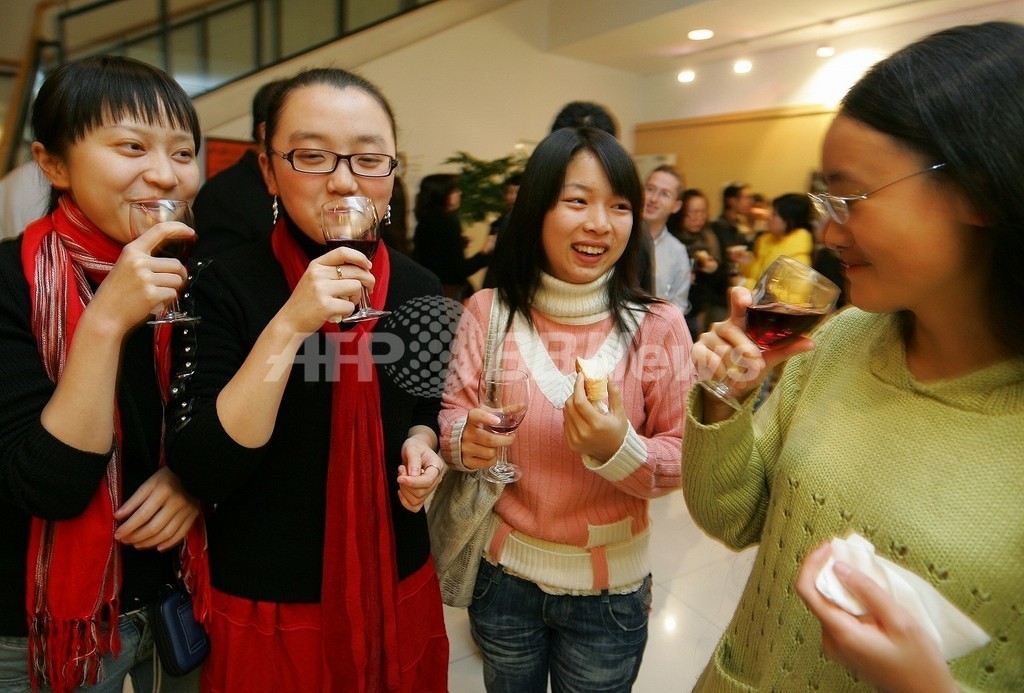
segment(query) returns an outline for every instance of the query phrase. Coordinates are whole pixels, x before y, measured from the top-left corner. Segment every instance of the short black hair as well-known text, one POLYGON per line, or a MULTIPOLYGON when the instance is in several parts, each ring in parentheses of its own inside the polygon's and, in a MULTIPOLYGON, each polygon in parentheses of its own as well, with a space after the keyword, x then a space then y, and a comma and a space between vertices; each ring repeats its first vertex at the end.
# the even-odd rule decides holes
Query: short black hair
MULTIPOLYGON (((199 118, 190 97, 174 79, 160 69, 138 60, 121 56, 101 55, 81 59, 61 65, 44 81, 33 104, 31 121, 34 138, 51 154, 61 158, 66 158, 70 147, 96 128, 127 116, 152 125, 165 123, 191 133, 195 150, 199 152, 201 137, 199 118)), ((49 210, 55 209, 60 192, 52 190, 49 210)))
POLYGON ((787 193, 774 198, 772 202, 772 207, 776 214, 784 221, 786 233, 801 228, 810 230, 813 226, 812 219, 812 209, 810 201, 806 194, 796 193, 787 193))
POLYGON ((594 102, 574 101, 565 105, 556 116, 551 128, 551 132, 568 127, 585 127, 596 128, 617 138, 617 127, 614 118, 606 108, 594 102))
POLYGON ((261 125, 265 123, 268 115, 269 107, 274 92, 284 84, 286 80, 280 79, 263 84, 256 92, 253 97, 251 107, 252 120, 251 131, 251 139, 255 142, 260 142, 259 130, 261 125))

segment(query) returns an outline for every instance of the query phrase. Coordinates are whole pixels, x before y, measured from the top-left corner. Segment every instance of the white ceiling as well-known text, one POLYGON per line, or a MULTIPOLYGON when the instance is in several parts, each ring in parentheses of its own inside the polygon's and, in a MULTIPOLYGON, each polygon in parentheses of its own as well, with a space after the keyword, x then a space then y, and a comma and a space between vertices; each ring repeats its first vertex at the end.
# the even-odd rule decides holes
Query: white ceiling
POLYGON ((559 54, 642 74, 664 72, 797 44, 820 42, 947 14, 1007 6, 1006 15, 1021 15, 1024 0, 990 3, 983 0, 570 0, 551 0, 549 23, 549 50, 559 54), (715 32, 714 38, 699 42, 686 39, 687 31, 707 27, 715 32))

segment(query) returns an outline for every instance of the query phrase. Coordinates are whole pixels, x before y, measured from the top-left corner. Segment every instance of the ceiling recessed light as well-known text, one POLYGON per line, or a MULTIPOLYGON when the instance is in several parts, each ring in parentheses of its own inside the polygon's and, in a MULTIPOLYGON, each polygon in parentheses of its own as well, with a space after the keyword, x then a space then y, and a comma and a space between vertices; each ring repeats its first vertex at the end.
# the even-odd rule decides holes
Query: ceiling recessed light
POLYGON ((821 58, 825 58, 834 56, 836 52, 835 48, 829 45, 824 45, 817 48, 816 55, 821 58))
POLYGON ((696 29, 688 32, 687 36, 690 40, 699 41, 708 40, 714 36, 714 32, 709 29, 696 29))
POLYGON ((749 73, 752 69, 752 65, 751 61, 744 59, 735 61, 733 68, 734 72, 738 74, 744 74, 749 73))
POLYGON ((679 82, 684 83, 689 83, 694 81, 695 77, 695 72, 692 70, 684 70, 679 72, 677 78, 679 82))

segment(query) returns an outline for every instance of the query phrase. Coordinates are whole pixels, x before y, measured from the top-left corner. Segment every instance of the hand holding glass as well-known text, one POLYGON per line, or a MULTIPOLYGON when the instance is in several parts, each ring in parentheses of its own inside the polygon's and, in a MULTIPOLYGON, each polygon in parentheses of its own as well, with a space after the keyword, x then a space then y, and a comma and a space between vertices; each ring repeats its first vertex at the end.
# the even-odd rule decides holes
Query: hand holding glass
MULTIPOLYGON (((138 238, 156 224, 171 221, 178 221, 194 229, 193 213, 189 202, 182 200, 157 199, 132 203, 130 207, 130 230, 133 238, 138 238)), ((163 241, 152 253, 154 257, 170 257, 178 259, 186 267, 196 240, 195 234, 184 237, 171 237, 163 241)), ((174 299, 169 307, 148 323, 153 325, 169 323, 196 323, 200 321, 199 317, 189 315, 179 307, 178 300, 174 299)))
MULTIPOLYGON (((379 244, 379 225, 375 206, 369 198, 361 196, 350 196, 324 203, 321 208, 321 222, 323 235, 328 248, 347 247, 360 252, 372 261, 379 244)), ((373 309, 370 305, 365 285, 361 290, 361 297, 356 311, 341 321, 345 323, 353 323, 388 316, 392 312, 373 309)))
MULTIPOLYGON (((515 369, 493 369, 482 373, 479 382, 479 402, 481 407, 500 419, 499 423, 488 426, 492 432, 501 435, 508 435, 514 433, 522 422, 526 414, 530 399, 530 390, 529 377, 526 372, 515 369)), ((513 483, 522 478, 522 472, 519 466, 508 462, 506 447, 500 447, 496 464, 487 469, 483 478, 495 483, 513 483)))
MULTIPOLYGON (((840 294, 840 288, 818 272, 788 256, 780 256, 765 271, 758 280, 753 293, 751 305, 746 308, 746 333, 762 352, 785 345, 810 332, 833 310, 840 294)), ((699 384, 716 397, 736 409, 742 408, 725 382, 716 380, 698 380, 699 384)))

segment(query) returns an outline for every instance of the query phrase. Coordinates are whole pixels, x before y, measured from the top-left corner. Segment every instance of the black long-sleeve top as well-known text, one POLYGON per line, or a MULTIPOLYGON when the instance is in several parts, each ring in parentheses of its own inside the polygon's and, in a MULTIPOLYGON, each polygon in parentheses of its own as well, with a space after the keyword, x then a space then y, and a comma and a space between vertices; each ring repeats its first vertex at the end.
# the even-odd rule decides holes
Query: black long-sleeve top
MULTIPOLYGON (((259 449, 246 448, 233 441, 224 430, 216 413, 216 396, 239 369, 261 332, 290 296, 286 279, 267 242, 244 245, 210 263, 194 280, 195 311, 202 319, 196 330, 194 373, 172 403, 168 453, 169 463, 191 493, 217 506, 207 518, 212 586, 233 596, 279 603, 320 602, 326 501, 325 494, 331 427, 331 382, 326 379, 325 362, 330 361, 323 334, 309 336, 294 359, 270 441, 259 449)), ((376 365, 382 415, 388 497, 393 522, 399 580, 423 566, 430 556, 425 514, 408 512, 398 501, 397 469, 401 462, 401 448, 412 425, 425 425, 436 431, 441 397, 419 397, 397 384, 381 365, 376 365)), ((439 295, 438 279, 400 253, 391 253, 391 271, 386 306, 397 317, 412 315, 406 303, 418 297, 439 295)), ((407 341, 415 336, 401 333, 400 321, 381 320, 374 326, 374 335, 389 332, 407 341)), ((311 259, 326 250, 293 231, 311 259)))
POLYGON ((428 214, 418 221, 414 235, 414 245, 417 258, 422 265, 437 275, 443 284, 461 285, 474 273, 487 266, 491 255, 480 252, 468 258, 464 254, 465 244, 460 223, 453 213, 428 214))
POLYGON ((193 255, 198 258, 218 256, 240 245, 269 238, 274 225, 273 197, 267 190, 256 152, 248 149, 237 162, 208 179, 200 189, 193 204, 195 214, 197 238, 193 255))
MULTIPOLYGON (((43 428, 39 417, 56 389, 46 373, 32 330, 29 287, 20 264, 21 238, 0 243, 0 442, 0 636, 27 636, 25 601, 27 550, 31 516, 54 520, 73 518, 83 512, 103 482, 110 455, 83 452, 60 441, 43 428)), ((128 337, 124 348, 118 391, 122 435, 122 499, 126 500, 158 467, 162 412, 154 369, 152 328, 143 324, 128 337)), ((138 608, 157 596, 161 587, 174 579, 174 551, 161 554, 154 550, 139 551, 123 546, 122 612, 138 608)))

